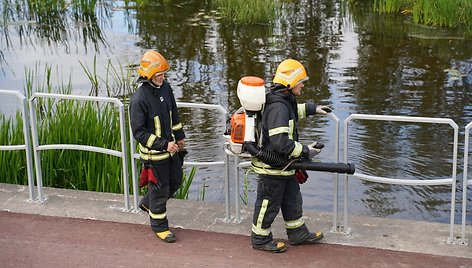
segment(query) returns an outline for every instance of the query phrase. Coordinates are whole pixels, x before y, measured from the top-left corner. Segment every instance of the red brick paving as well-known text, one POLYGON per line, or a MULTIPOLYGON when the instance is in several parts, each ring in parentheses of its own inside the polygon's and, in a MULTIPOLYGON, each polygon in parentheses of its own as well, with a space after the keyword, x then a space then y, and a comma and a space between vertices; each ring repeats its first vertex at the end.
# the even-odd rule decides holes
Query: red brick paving
POLYGON ((291 267, 428 267, 472 267, 472 259, 459 258, 348 246, 325 244, 298 246, 288 246, 286 253, 275 254, 255 250, 250 247, 250 238, 247 236, 179 229, 173 230, 178 239, 174 244, 166 244, 158 240, 151 231, 149 226, 134 224, 67 218, 12 213, 3 211, 0 215, 0 266, 4 268, 11 267, 180 267, 291 267))

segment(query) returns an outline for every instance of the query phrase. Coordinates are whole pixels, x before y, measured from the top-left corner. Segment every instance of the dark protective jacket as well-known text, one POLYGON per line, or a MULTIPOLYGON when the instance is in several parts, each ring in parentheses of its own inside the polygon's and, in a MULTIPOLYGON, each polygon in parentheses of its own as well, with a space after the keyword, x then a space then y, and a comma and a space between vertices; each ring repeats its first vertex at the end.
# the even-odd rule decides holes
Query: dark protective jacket
POLYGON ((156 87, 146 80, 141 79, 137 81, 142 83, 133 96, 130 105, 130 116, 131 126, 134 138, 139 142, 139 151, 142 160, 148 160, 157 161, 166 159, 170 157, 170 153, 166 151, 169 142, 182 140, 186 137, 180 120, 172 88, 166 80, 160 87, 156 87))
MULTIPOLYGON (((282 92, 278 90, 271 89, 266 96, 266 101, 262 116, 262 147, 264 150, 273 151, 288 159, 290 158, 307 157, 309 152, 308 147, 298 142, 298 120, 316 113, 316 105, 312 103, 297 104, 295 96, 288 91, 282 92)), ((262 162, 257 159, 253 159, 252 166, 256 173, 261 174, 279 176, 290 176, 294 174, 295 170, 282 170, 282 168, 274 168, 262 162)))

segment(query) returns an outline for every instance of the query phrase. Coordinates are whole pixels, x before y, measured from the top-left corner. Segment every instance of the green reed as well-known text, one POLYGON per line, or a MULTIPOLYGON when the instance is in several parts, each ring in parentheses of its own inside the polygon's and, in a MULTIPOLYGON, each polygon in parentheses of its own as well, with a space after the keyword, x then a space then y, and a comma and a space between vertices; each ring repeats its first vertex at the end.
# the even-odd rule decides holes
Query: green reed
POLYGON ((109 59, 106 65, 106 72, 104 76, 100 76, 97 72, 97 65, 96 56, 94 56, 93 65, 90 67, 80 61, 78 61, 90 82, 91 86, 89 94, 91 96, 97 96, 101 94, 105 94, 110 97, 121 97, 125 98, 133 93, 137 87, 137 85, 133 75, 135 71, 131 64, 122 64, 119 60, 118 66, 109 59))
POLYGON ((280 7, 279 1, 275 0, 254 0, 250 1, 244 0, 214 0, 214 4, 218 7, 222 15, 222 20, 228 22, 238 24, 254 24, 258 23, 267 24, 275 17, 277 11, 280 7))
MULTIPOLYGON (((13 151, 0 151, 0 173, 0 182, 3 182, 13 184, 26 185, 28 182, 27 178, 26 159, 26 154, 24 150, 17 150, 13 151)), ((13 124, 13 118, 8 118, 4 115, 0 113, 0 145, 16 145, 25 144, 23 129, 23 122, 20 111, 15 114, 17 119, 13 124)))
POLYGON ((251 170, 249 168, 245 174, 245 175, 243 183, 243 191, 239 196, 242 202, 246 205, 248 205, 249 197, 249 176, 248 176, 251 170))
MULTIPOLYGON (((81 102, 73 100, 63 100, 38 98, 36 112, 39 144, 75 144, 88 145, 121 151, 121 139, 119 133, 119 121, 116 109, 105 104, 99 104, 92 102, 81 102)), ((45 150, 40 152, 43 182, 44 186, 116 193, 123 192, 121 171, 122 160, 117 157, 93 152, 69 150, 45 150)), ((24 151, 0 151, 1 163, 7 163, 0 168, 0 181, 8 183, 26 184, 26 177, 25 172, 26 164, 24 151)), ((41 77, 38 64, 34 70, 26 70, 25 93, 30 96, 32 92, 56 92, 62 94, 71 94, 71 82, 54 88, 51 81, 52 68, 46 65, 44 72, 44 80, 37 82, 34 78, 41 77)), ((0 117, 0 136, 1 144, 20 144, 23 137, 21 117, 17 115, 14 124, 4 116, 0 117)))
MULTIPOLYGON (((36 103, 36 111, 39 145, 54 144, 76 144, 93 146, 121 151, 121 138, 119 134, 119 118, 116 109, 112 105, 94 102, 84 102, 73 100, 64 100, 45 98, 37 98, 36 103)), ((45 187, 51 187, 117 193, 123 193, 122 176, 122 162, 121 158, 93 152, 70 150, 44 150, 40 152, 43 183, 45 187)), ((109 61, 107 65, 107 73, 105 78, 99 76, 96 71, 96 61, 91 71, 81 64, 87 75, 96 88, 89 93, 96 96, 104 86, 109 94, 128 93, 136 86, 132 81, 130 68, 121 66, 116 67, 109 61), (121 88, 117 91, 111 91, 115 84, 119 81, 121 88), (109 76, 115 78, 110 81, 109 76)), ((72 88, 70 78, 66 83, 62 82, 59 86, 54 87, 52 81, 53 69, 46 64, 43 70, 38 63, 31 69, 25 69, 25 91, 28 99, 35 92, 71 94, 72 88)), ((26 157, 24 150, 19 151, 0 151, 0 163, 5 163, 0 166, 0 182, 15 184, 27 184, 26 157)), ((24 144, 23 121, 18 111, 15 120, 0 114, 0 145, 13 145, 24 144)), ((176 193, 175 198, 187 199, 190 187, 197 169, 193 167, 188 175, 184 176, 182 186, 176 193)))
MULTIPOLYGON (((51 114, 43 114, 38 109, 38 132, 40 144, 77 144, 94 146, 121 151, 121 142, 119 132, 119 122, 116 110, 108 105, 100 105, 90 102, 81 102, 70 100, 54 100, 50 105, 51 114)), ((44 186, 106 192, 120 193, 122 191, 121 158, 92 152, 69 150, 48 150, 41 152, 41 156, 44 186)))
POLYGON ((192 167, 189 174, 187 175, 185 172, 184 174, 181 187, 178 189, 174 195, 174 198, 181 199, 188 199, 189 191, 191 185, 193 181, 196 171, 196 167, 192 167))
MULTIPOLYGON (((470 31, 472 31, 472 1, 468 0, 373 0, 374 9, 379 12, 384 13, 394 13, 401 12, 405 14, 411 13, 414 22, 429 25, 436 26, 457 27, 463 25, 470 31)), ((349 1, 353 3, 357 1, 349 1)))

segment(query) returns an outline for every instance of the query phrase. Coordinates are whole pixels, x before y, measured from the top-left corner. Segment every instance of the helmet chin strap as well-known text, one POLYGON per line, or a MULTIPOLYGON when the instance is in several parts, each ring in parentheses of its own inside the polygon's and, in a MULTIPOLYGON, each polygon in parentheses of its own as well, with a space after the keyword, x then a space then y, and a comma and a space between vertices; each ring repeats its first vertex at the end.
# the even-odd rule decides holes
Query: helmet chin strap
POLYGON ((148 81, 151 86, 157 89, 161 88, 160 87, 160 85, 156 85, 152 80, 153 79, 149 79, 148 81))

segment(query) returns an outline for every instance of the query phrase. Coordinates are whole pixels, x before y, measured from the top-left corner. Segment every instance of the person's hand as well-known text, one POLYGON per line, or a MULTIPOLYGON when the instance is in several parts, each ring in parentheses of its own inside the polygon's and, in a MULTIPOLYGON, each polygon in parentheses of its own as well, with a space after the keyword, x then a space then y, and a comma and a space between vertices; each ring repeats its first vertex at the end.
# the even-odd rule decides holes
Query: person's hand
POLYGON ((319 114, 327 114, 332 112, 332 109, 330 107, 322 105, 317 105, 316 108, 316 113, 319 114))
POLYGON ((179 146, 179 151, 183 151, 185 148, 185 140, 182 139, 182 140, 177 141, 177 145, 179 146))
POLYGON ((174 154, 179 151, 179 146, 174 142, 168 142, 167 151, 172 154, 174 154))
POLYGON ((316 142, 314 142, 308 145, 309 150, 309 154, 308 158, 311 159, 315 156, 320 153, 322 148, 324 148, 324 144, 320 143, 316 142))

